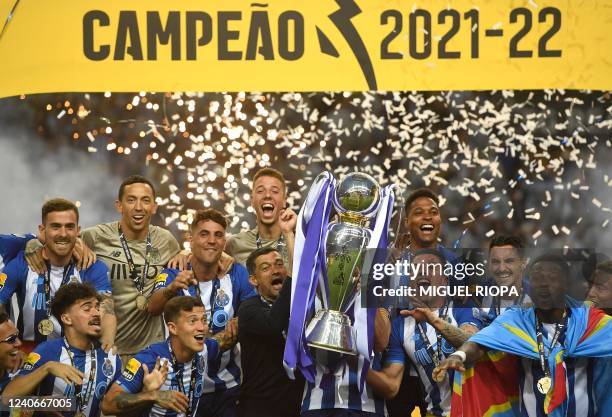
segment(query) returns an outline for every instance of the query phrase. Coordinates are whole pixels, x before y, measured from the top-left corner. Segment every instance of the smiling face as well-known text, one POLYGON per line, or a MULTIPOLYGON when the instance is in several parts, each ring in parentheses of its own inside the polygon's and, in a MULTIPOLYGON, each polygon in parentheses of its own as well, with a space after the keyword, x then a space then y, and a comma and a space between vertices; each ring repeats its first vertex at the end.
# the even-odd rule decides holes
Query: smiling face
POLYGON ((117 200, 115 204, 117 210, 121 215, 121 225, 134 235, 138 235, 147 231, 152 216, 156 213, 157 207, 155 200, 153 189, 148 184, 142 183, 134 183, 125 186, 121 200, 117 200))
POLYGON ((281 211, 286 207, 285 191, 284 184, 277 178, 269 176, 261 176, 254 181, 252 195, 251 204, 256 213, 258 222, 267 225, 278 223, 281 211))
POLYGON ((14 324, 9 320, 5 320, 0 326, 0 376, 3 370, 12 369, 16 366, 19 357, 17 357, 21 343, 19 337, 13 338, 18 335, 18 331, 14 324))
POLYGON ((588 293, 587 299, 593 303, 597 307, 605 310, 609 315, 612 310, 612 274, 608 272, 597 269, 593 276, 591 286, 588 293))
POLYGON ((77 333, 85 335, 92 339, 96 339, 100 337, 101 333, 101 323, 99 307, 101 305, 97 297, 91 297, 90 298, 80 299, 70 306, 61 316, 64 326, 71 326, 77 333))
POLYGON ((287 273, 282 256, 277 251, 273 251, 266 254, 258 256, 255 262, 255 274, 250 276, 249 280, 256 289, 259 294, 269 301, 273 301, 277 298, 287 276, 287 273))
POLYGON ((45 247, 48 254, 53 260, 63 260, 71 257, 80 229, 78 225, 78 218, 76 213, 72 210, 56 211, 48 213, 43 224, 39 226, 39 230, 45 241, 45 247))
POLYGON ((410 232, 411 249, 432 249, 436 247, 441 227, 441 218, 438 206, 433 199, 426 197, 419 197, 412 202, 409 208, 405 221, 405 227, 410 232))
POLYGON ((512 286, 519 287, 521 284, 524 266, 524 262, 520 255, 519 251, 511 245, 494 246, 490 249, 488 262, 489 272, 497 285, 502 286, 512 286))
POLYGON ((206 335, 208 332, 208 326, 204 307, 200 306, 195 306, 189 311, 181 310, 176 319, 167 323, 167 326, 171 336, 179 341, 182 347, 194 353, 203 351, 206 335))
POLYGON ((443 274, 444 266, 443 262, 437 255, 427 253, 415 255, 412 259, 411 271, 415 272, 413 279, 411 281, 411 287, 415 288, 418 296, 415 304, 422 304, 428 306, 433 306, 440 297, 426 295, 419 289, 432 286, 435 287, 447 286, 448 282, 448 278, 443 274))
POLYGON ((198 261, 204 265, 214 265, 218 263, 226 242, 224 226, 212 220, 199 221, 192 229, 191 244, 191 250, 193 255, 198 261))

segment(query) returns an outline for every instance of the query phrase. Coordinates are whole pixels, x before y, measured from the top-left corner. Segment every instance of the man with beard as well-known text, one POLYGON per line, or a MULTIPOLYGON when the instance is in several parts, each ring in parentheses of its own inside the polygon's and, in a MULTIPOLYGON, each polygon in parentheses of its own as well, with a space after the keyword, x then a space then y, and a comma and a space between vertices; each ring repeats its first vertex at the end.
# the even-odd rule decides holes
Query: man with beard
POLYGON ((489 249, 488 263, 489 275, 492 280, 492 285, 503 287, 511 287, 515 289, 519 296, 508 294, 501 297, 495 297, 488 295, 482 300, 481 311, 481 319, 486 325, 490 324, 493 320, 511 306, 530 304, 530 300, 523 288, 523 276, 525 265, 525 261, 523 251, 524 246, 520 238, 513 236, 498 235, 490 242, 489 249))
MULTIPOLYGON (((112 306, 111 291, 107 267, 98 260, 88 268, 78 270, 73 255, 75 244, 80 230, 78 209, 75 204, 67 200, 58 198, 47 201, 42 208, 42 223, 39 227, 39 232, 46 243, 42 250, 48 262, 45 274, 38 274, 28 266, 23 251, 5 267, 0 280, 0 305, 9 306, 13 294, 17 294, 18 311, 12 315, 17 318, 17 327, 24 340, 23 349, 27 354, 39 343, 48 339, 60 337, 61 331, 59 320, 51 315, 51 302, 59 288, 70 282, 80 282, 91 283, 102 296, 106 307, 112 306)), ((105 349, 110 349, 114 342, 116 327, 115 313, 111 311, 102 315, 102 342, 105 349)))
POLYGON ((195 416, 202 393, 202 382, 210 361, 219 355, 219 346, 215 340, 206 338, 208 324, 204 307, 201 300, 197 297, 181 296, 172 299, 164 306, 164 318, 170 335, 167 340, 151 345, 130 359, 120 377, 104 398, 102 408, 105 415, 135 415, 155 417, 195 416))
MULTIPOLYGON (((256 249, 247 259, 247 267, 251 284, 256 288, 258 297, 252 297, 241 304, 239 311, 238 341, 241 345, 241 359, 243 375, 237 417, 294 417, 299 415, 304 382, 301 377, 294 380, 289 379, 282 364, 285 342, 283 331, 287 323, 287 313, 285 317, 277 311, 272 311, 273 304, 277 299, 287 277, 287 271, 282 257, 274 247, 256 249)), ((285 303, 284 311, 288 310, 288 303, 285 303)))
POLYGON ((391 336, 382 371, 369 370, 367 382, 373 387, 374 392, 388 399, 395 397, 399 390, 406 367, 410 362, 415 367, 426 390, 427 416, 449 416, 452 380, 433 381, 431 374, 434 368, 472 335, 478 331, 482 324, 474 318, 471 309, 455 308, 452 301, 435 293, 431 294, 423 290, 448 286, 448 278, 443 274, 444 256, 433 249, 424 249, 415 252, 412 259, 413 264, 418 267, 419 274, 412 279, 411 286, 416 290, 416 296, 413 300, 414 310, 402 310, 400 316, 393 321, 391 336))
MULTIPOLYGON (((612 388, 607 380, 598 380, 594 375, 595 358, 612 357, 612 335, 611 320, 605 318, 600 310, 591 309, 575 303, 566 296, 570 271, 569 265, 558 255, 543 255, 532 261, 529 270, 529 291, 534 307, 523 309, 509 309, 486 328, 479 332, 434 370, 434 378, 441 380, 449 369, 464 371, 482 358, 490 350, 504 352, 513 356, 519 363, 506 369, 506 373, 499 375, 499 381, 489 376, 485 382, 488 387, 503 386, 507 389, 511 385, 517 390, 520 397, 520 408, 522 415, 527 417, 554 416, 594 416, 599 407, 601 417, 601 408, 594 388, 604 383, 605 397, 612 396, 612 388), (519 370, 517 378, 512 378, 509 372, 518 366, 519 370)), ((483 398, 489 398, 489 393, 478 391, 477 395, 483 398)), ((479 373, 476 367, 474 374, 479 373)))
MULTIPOLYGON (((213 209, 206 209, 197 211, 191 225, 191 247, 192 255, 190 268, 186 270, 166 269, 156 279, 154 291, 149 300, 149 313, 158 315, 168 300, 178 295, 191 295, 201 299, 208 313, 209 330, 213 337, 218 338, 221 346, 233 346, 236 341, 237 323, 233 318, 239 307, 247 298, 255 296, 254 288, 249 283, 247 270, 238 263, 230 263, 229 267, 220 265, 226 241, 225 234, 227 223, 222 213, 213 209)), ((204 380, 203 395, 200 405, 199 416, 229 417, 234 415, 236 402, 238 398, 241 380, 240 361, 240 348, 235 348, 225 351, 216 362, 212 363, 204 380)))
POLYGON ((119 374, 121 367, 121 362, 118 356, 111 352, 105 352, 98 342, 101 332, 101 325, 99 296, 94 288, 86 284, 74 282, 64 285, 57 292, 53 300, 51 308, 53 315, 61 322, 64 338, 42 342, 28 356, 22 369, 12 382, 6 387, 3 397, 9 398, 26 395, 75 397, 76 411, 66 414, 73 416, 99 417, 100 413, 100 401, 110 385, 119 374))
POLYGON ((597 265, 590 279, 591 285, 587 298, 594 306, 603 310, 609 315, 612 315, 612 261, 605 261, 598 264, 597 265))
POLYGON ((286 188, 285 179, 282 173, 272 168, 263 168, 256 173, 253 179, 253 186, 251 194, 251 207, 255 210, 257 224, 255 228, 232 236, 227 241, 225 251, 235 258, 237 262, 244 264, 247 258, 254 250, 264 247, 273 247, 281 254, 286 265, 291 266, 295 238, 294 231, 297 219, 297 215, 293 210, 286 208, 286 188))
POLYGON ((13 322, 11 321, 6 313, 0 311, 0 394, 2 394, 4 389, 11 379, 11 372, 18 366, 19 360, 19 349, 21 345, 21 342, 19 338, 19 333, 13 322))

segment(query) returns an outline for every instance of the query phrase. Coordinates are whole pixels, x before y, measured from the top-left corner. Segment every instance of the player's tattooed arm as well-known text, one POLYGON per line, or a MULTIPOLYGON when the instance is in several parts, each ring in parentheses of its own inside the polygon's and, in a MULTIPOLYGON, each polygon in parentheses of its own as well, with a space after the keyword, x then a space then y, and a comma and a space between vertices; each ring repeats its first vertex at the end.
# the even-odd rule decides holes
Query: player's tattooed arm
POLYGON ((403 310, 399 313, 404 316, 412 316, 418 322, 426 321, 434 327, 454 348, 458 348, 462 345, 474 334, 478 331, 477 327, 471 324, 465 323, 459 327, 449 323, 444 319, 434 314, 433 310, 429 308, 418 307, 412 310, 403 310))
POLYGON ((100 303, 101 321, 102 334, 100 340, 103 348, 107 353, 114 345, 116 335, 117 321, 114 309, 114 302, 112 297, 109 293, 102 296, 100 303))
POLYGON ((134 394, 128 393, 124 391, 116 384, 114 384, 104 398, 102 404, 102 412, 106 415, 112 414, 119 415, 133 412, 136 410, 151 406, 153 404, 157 404, 163 408, 172 410, 178 413, 184 413, 188 407, 188 398, 184 393, 176 391, 147 391, 134 394))
POLYGON ((432 324, 451 345, 455 348, 459 348, 474 334, 478 331, 478 327, 468 324, 464 324, 460 327, 454 325, 438 317, 437 320, 433 320, 432 324))

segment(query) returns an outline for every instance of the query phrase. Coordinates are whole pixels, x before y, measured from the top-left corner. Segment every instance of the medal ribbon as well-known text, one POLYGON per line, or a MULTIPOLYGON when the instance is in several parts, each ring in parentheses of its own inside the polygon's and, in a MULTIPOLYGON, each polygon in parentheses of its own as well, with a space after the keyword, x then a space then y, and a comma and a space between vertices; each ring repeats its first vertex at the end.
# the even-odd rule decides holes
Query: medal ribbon
MULTIPOLYGON (((76 407, 81 413, 85 414, 84 410, 87 408, 94 390, 97 366, 97 356, 95 347, 92 345, 90 351, 90 363, 89 372, 87 372, 86 363, 84 365, 84 376, 83 380, 87 380, 87 385, 84 390, 81 385, 74 384, 76 397, 76 407)), ((63 339, 64 348, 67 352, 69 358, 73 367, 78 369, 75 364, 73 357, 73 353, 65 337, 63 339)))
MULTIPOLYGON (((49 262, 46 262, 47 272, 44 276, 45 305, 47 317, 48 319, 51 315, 51 266, 49 262)), ((64 268, 61 282, 60 287, 67 284, 69 274, 73 267, 72 261, 68 265, 64 266, 64 268)))
MULTIPOLYGON (((426 349, 433 361, 435 366, 438 366, 441 360, 442 356, 442 337, 441 333, 434 329, 436 334, 437 342, 436 351, 433 350, 433 347, 426 333, 426 323, 417 323, 416 327, 419 333, 425 344, 426 349)), ((447 302, 443 308, 442 314, 440 317, 446 322, 449 307, 447 302)))
POLYGON ((210 319, 209 328, 212 333, 215 333, 222 330, 223 328, 214 325, 213 317, 216 312, 220 310, 223 310, 223 306, 219 305, 216 301, 218 291, 220 287, 220 280, 216 277, 212 282, 212 289, 210 298, 211 314, 210 319))
POLYGON ((134 272, 136 268, 132 255, 120 225, 118 226, 119 234, 119 239, 125 256, 128 264, 131 279, 133 280, 137 289, 142 296, 143 292, 144 284, 146 278, 148 274, 149 265, 150 261, 150 255, 152 247, 152 243, 150 233, 147 234, 146 245, 145 257, 145 261, 141 277, 137 276, 134 272))
MULTIPOLYGON (((540 366, 546 377, 550 378, 551 374, 547 356, 545 352, 545 348, 543 338, 543 327, 542 323, 536 313, 536 331, 537 343, 540 366)), ((550 346, 549 355, 552 350, 561 336, 566 326, 567 320, 567 310, 564 310, 561 322, 555 325, 555 330, 550 346)))
POLYGON ((183 376, 184 364, 179 364, 173 351, 171 345, 169 338, 167 341, 169 352, 170 353, 172 366, 176 376, 178 386, 180 391, 188 397, 188 407, 185 413, 187 417, 191 416, 191 410, 195 388, 197 376, 197 366, 196 361, 198 356, 196 352, 191 362, 191 377, 190 381, 189 392, 185 391, 183 376), (180 370, 176 369, 180 368, 180 370))

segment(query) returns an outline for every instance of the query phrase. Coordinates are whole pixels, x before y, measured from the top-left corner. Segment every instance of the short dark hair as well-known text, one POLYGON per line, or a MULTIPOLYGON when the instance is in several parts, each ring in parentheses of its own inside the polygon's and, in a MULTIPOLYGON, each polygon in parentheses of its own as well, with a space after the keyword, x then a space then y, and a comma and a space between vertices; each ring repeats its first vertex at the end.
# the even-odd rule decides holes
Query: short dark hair
POLYGON ((415 190, 408 195, 406 199, 405 206, 406 215, 407 215, 413 202, 417 199, 423 197, 431 198, 438 206, 439 200, 437 195, 431 190, 427 188, 420 188, 415 190))
POLYGON ((77 207, 72 201, 62 198, 55 198, 45 202, 42 207, 42 223, 45 224, 46 220, 48 214, 53 212, 68 211, 74 211, 76 215, 78 224, 79 218, 79 212, 77 207))
POLYGON ((253 177, 253 185, 255 184, 256 180, 262 177, 266 176, 275 178, 279 180, 282 184, 284 192, 286 189, 286 181, 284 175, 279 171, 273 168, 266 167, 261 169, 257 171, 253 177))
POLYGON ((261 247, 252 252, 248 257, 246 261, 246 265, 249 275, 255 275, 256 269, 256 262, 257 258, 261 256, 266 255, 272 252, 279 252, 275 247, 261 247))
POLYGON ((494 247, 507 246, 512 246, 516 250, 522 258, 523 254, 524 245, 521 238, 517 236, 511 235, 496 235, 491 241, 489 245, 489 251, 494 247))
POLYGON ((156 191, 153 185, 148 179, 143 176, 139 175, 131 175, 124 179, 121 184, 119 188, 118 195, 118 200, 121 201, 125 190, 126 186, 139 183, 146 184, 150 186, 153 193, 153 197, 157 196, 156 195, 156 191))
POLYGON ((531 270, 535 267, 536 264, 543 262, 548 262, 556 264, 561 268, 567 279, 570 277, 570 265, 563 256, 552 253, 547 254, 541 255, 537 257, 529 264, 528 270, 531 274, 531 270))
POLYGON ((427 249, 422 249, 415 251, 412 255, 412 259, 413 259, 418 256, 423 255, 433 255, 437 257, 441 262, 443 264, 447 263, 446 257, 439 251, 435 249, 431 249, 425 248, 427 249))
POLYGON ((595 268, 595 273, 600 272, 602 272, 606 274, 612 274, 612 261, 608 260, 597 264, 595 268))
POLYGON ((205 221, 209 220, 219 224, 225 229, 227 228, 227 221, 223 213, 215 209, 211 208, 197 210, 195 215, 191 224, 191 232, 196 227, 199 222, 205 221))
POLYGON ((175 322, 180 315, 181 311, 192 311, 194 307, 204 307, 202 301, 199 297, 185 296, 178 296, 171 299, 165 304, 163 312, 164 320, 167 325, 170 322, 175 322))
POLYGON ((9 315, 6 312, 2 311, 0 313, 0 325, 1 325, 9 319, 9 315))
POLYGON ((99 299, 98 293, 92 285, 79 282, 73 282, 60 286, 51 302, 51 312, 62 325, 61 316, 64 313, 73 305, 80 300, 91 298, 99 299))

